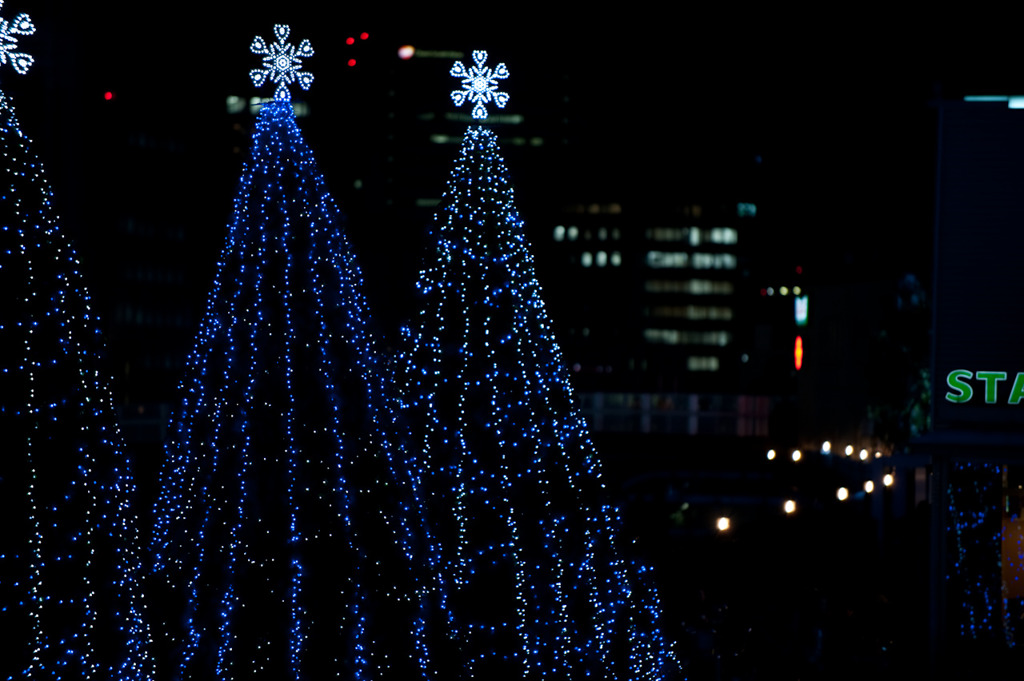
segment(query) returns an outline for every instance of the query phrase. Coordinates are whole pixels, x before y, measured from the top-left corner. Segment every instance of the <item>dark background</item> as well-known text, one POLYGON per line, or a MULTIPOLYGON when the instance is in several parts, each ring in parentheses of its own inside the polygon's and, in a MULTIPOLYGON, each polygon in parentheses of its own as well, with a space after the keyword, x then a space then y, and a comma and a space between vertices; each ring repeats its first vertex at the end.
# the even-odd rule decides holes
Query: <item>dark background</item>
MULTIPOLYGON (((247 76, 260 60, 248 51, 254 35, 270 40, 274 22, 292 25, 291 43, 309 38, 317 54, 302 65, 316 76, 309 93, 292 92, 312 113, 298 122, 342 208, 365 271, 368 296, 387 339, 411 311, 412 290, 429 213, 405 213, 387 202, 404 191, 387 185, 386 158, 394 155, 423 194, 439 196, 455 153, 406 157, 387 117, 421 96, 426 110, 443 110, 455 81, 446 73, 451 60, 434 60, 410 76, 394 53, 404 43, 422 50, 490 50, 490 64, 507 63, 508 112, 520 114, 552 143, 536 156, 504 148, 526 228, 538 246, 548 238, 547 210, 567 201, 620 201, 629 206, 657 206, 712 195, 734 185, 752 186, 764 231, 758 267, 787 269, 798 263, 818 286, 897 280, 906 272, 931 285, 937 99, 1024 92, 1017 26, 1007 13, 914 14, 859 6, 832 6, 810 12, 768 7, 682 5, 660 13, 628 5, 612 13, 515 6, 447 5, 411 10, 296 2, 153 5, 123 2, 7 2, 4 17, 29 11, 39 30, 19 44, 37 60, 27 76, 0 71, 0 88, 13 99, 23 128, 47 169, 62 226, 78 248, 108 343, 116 399, 127 419, 165 423, 179 371, 139 373, 147 345, 162 343, 161 357, 181 357, 189 350, 228 224, 251 121, 225 112, 225 97, 260 95, 247 76), (158 297, 175 318, 158 337, 139 335, 125 319, 158 297), (185 262, 184 279, 160 288, 143 282, 171 271, 185 262), (350 47, 343 40, 364 30, 371 38, 350 47)), ((634 509, 632 527, 654 527, 647 535, 664 566, 660 578, 693 661, 694 677, 721 674, 724 651, 763 661, 763 669, 797 669, 814 655, 816 631, 824 631, 833 653, 832 679, 880 670, 863 661, 897 638, 905 660, 922 660, 926 625, 927 514, 908 510, 899 523, 880 531, 864 507, 829 510, 836 488, 850 473, 824 464, 781 474, 764 469, 762 442, 686 441, 685 449, 704 454, 685 475, 630 471, 632 438, 604 436, 597 443, 634 509), (785 526, 778 518, 763 523, 754 535, 659 535, 672 508, 659 500, 690 486, 710 498, 754 505, 801 489, 810 506, 828 511, 785 526)), ((539 246, 538 269, 544 289, 557 300, 571 273, 539 246)), ((151 489, 159 453, 158 438, 126 432, 143 459, 141 490, 151 489)), ((885 324, 886 311, 853 293, 834 297, 875 327, 885 324)), ((726 666, 745 679, 758 675, 753 662, 726 666)), ((677 440, 644 444, 652 452, 674 452, 677 440)))
MULTIPOLYGON (((1015 91, 1015 42, 1006 16, 928 16, 850 8, 811 13, 766 8, 682 6, 661 14, 628 7, 607 15, 594 11, 537 12, 525 6, 446 6, 372 10, 360 6, 324 8, 323 3, 215 3, 213 7, 112 2, 7 2, 4 13, 30 12, 40 30, 21 44, 38 59, 27 78, 7 72, 0 76, 47 168, 68 227, 90 241, 102 238, 103 225, 82 225, 75 214, 82 195, 119 200, 97 171, 106 141, 102 124, 113 114, 101 97, 108 89, 136 122, 152 129, 170 128, 208 153, 208 162, 189 175, 154 178, 149 188, 154 201, 189 199, 197 220, 213 225, 226 224, 236 167, 218 165, 224 155, 224 96, 258 94, 246 75, 258 62, 247 49, 253 35, 270 36, 272 23, 291 23, 295 41, 308 36, 318 54, 306 63, 317 79, 307 95, 314 114, 304 129, 337 196, 346 203, 345 175, 373 159, 373 131, 353 124, 360 109, 375 109, 379 86, 367 78, 405 42, 424 49, 487 50, 511 69, 509 111, 528 114, 568 103, 572 141, 563 150, 559 166, 587 169, 580 183, 656 197, 713 184, 752 157, 760 156, 780 250, 815 256, 821 267, 904 267, 907 262, 928 264, 934 128, 928 102, 938 96, 1015 91), (348 48, 342 38, 366 30, 371 44, 348 48), (343 64, 353 54, 361 59, 354 70, 343 64)), ((375 235, 372 226, 353 223, 353 237, 365 241, 368 269, 379 247, 394 248, 394 235, 375 235)), ((553 188, 547 177, 518 174, 512 168, 517 190, 526 201, 553 188)), ((441 70, 433 83, 438 101, 444 101, 453 81, 441 70)))

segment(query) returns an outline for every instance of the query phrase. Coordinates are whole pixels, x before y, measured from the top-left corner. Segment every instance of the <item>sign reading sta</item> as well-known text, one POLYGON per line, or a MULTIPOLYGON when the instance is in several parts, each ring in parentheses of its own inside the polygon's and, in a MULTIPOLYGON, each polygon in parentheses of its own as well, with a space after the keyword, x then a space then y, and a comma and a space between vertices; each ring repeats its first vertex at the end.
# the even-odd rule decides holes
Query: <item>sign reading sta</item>
POLYGON ((1012 405, 1018 405, 1024 398, 1024 372, 1017 373, 1008 392, 1005 385, 1001 386, 1008 378, 1008 371, 981 371, 973 372, 969 370, 960 369, 949 372, 946 379, 947 386, 950 390, 945 394, 946 401, 956 404, 970 403, 975 397, 976 388, 981 389, 985 404, 995 404, 1000 402, 1001 397, 1005 395, 1005 404, 1012 405))

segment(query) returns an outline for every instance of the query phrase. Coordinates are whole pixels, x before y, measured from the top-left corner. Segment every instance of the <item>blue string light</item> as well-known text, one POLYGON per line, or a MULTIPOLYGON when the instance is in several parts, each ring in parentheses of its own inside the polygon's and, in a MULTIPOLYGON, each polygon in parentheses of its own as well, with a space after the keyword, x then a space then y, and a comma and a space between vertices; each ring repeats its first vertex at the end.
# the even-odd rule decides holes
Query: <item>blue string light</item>
POLYGON ((952 608, 952 621, 962 639, 997 641, 1011 648, 1015 645, 1013 627, 1002 573, 1003 509, 1003 466, 996 464, 969 462, 957 462, 952 465, 947 493, 947 535, 951 540, 951 563, 947 579, 950 592, 959 595, 952 608))
POLYGON ((173 650, 173 679, 421 679, 428 664, 421 610, 423 541, 417 541, 422 511, 401 451, 392 433, 397 405, 378 365, 359 268, 343 231, 341 216, 296 125, 291 102, 278 99, 263 104, 255 125, 251 156, 243 170, 225 246, 199 334, 187 364, 182 405, 173 422, 160 489, 153 541, 153 592, 160 604, 163 646, 173 650))
POLYGON ((402 363, 407 369, 405 395, 415 438, 414 474, 427 499, 427 522, 434 540, 432 561, 439 578, 429 636, 437 679, 582 679, 629 680, 670 678, 678 667, 659 626, 660 606, 646 571, 627 560, 617 538, 621 527, 619 511, 608 502, 598 460, 573 394, 534 273, 534 266, 495 134, 483 126, 468 128, 433 228, 430 250, 418 280, 419 316, 406 328, 402 363))
MULTIPOLYGON (((0 286, 5 300, 0 318, 0 427, 4 443, 0 462, 0 629, 4 634, 0 679, 85 679, 135 681, 152 678, 151 646, 139 584, 142 569, 134 507, 135 486, 129 458, 125 454, 101 360, 102 342, 76 254, 60 230, 43 169, 32 152, 8 98, 0 92, 0 286)), ((11 35, 31 33, 31 22, 22 14, 11 23, 0 21, 0 64, 10 59, 18 71, 32 62, 29 56, 8 51, 14 44, 11 35)))

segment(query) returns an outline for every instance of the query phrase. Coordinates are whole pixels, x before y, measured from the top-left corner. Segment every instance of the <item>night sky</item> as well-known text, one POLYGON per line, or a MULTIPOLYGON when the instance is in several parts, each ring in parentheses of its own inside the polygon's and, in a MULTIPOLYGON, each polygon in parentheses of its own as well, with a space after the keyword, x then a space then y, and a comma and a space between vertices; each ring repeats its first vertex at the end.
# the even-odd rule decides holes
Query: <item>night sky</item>
MULTIPOLYGON (((28 77, 5 72, 0 86, 14 98, 23 125, 48 169, 67 229, 81 241, 101 242, 93 208, 86 226, 77 213, 83 198, 119 200, 94 163, 115 127, 103 124, 111 109, 101 96, 110 89, 144 127, 180 126, 196 144, 210 143, 211 165, 152 182, 152 202, 177 202, 192 194, 204 222, 226 225, 239 161, 223 162, 224 96, 259 94, 246 75, 259 62, 247 49, 253 35, 270 36, 273 23, 291 23, 296 42, 308 36, 318 54, 307 63, 317 79, 306 97, 319 116, 358 108, 375 91, 343 62, 355 54, 342 40, 365 29, 373 36, 365 58, 384 59, 401 43, 425 49, 486 49, 510 67, 510 112, 541 109, 561 93, 570 98, 572 143, 562 151, 564 163, 590 172, 578 185, 641 202, 666 202, 700 195, 751 163, 759 165, 759 200, 765 225, 777 233, 777 253, 824 278, 897 275, 910 270, 929 280, 935 129, 933 99, 975 93, 1024 91, 1012 29, 1004 16, 920 16, 847 8, 812 14, 783 10, 682 6, 671 17, 632 9, 619 13, 553 17, 519 6, 502 18, 493 7, 442 5, 432 14, 297 2, 216 3, 217 10, 185 3, 154 6, 131 2, 8 2, 3 14, 30 12, 40 30, 22 44, 38 58, 28 77)), ((347 144, 365 143, 358 128, 303 125, 331 185, 332 169, 356 167, 373 159, 346 156, 347 144)), ((551 189, 548 179, 511 169, 523 201, 551 189)), ((374 235, 370 227, 353 224, 356 236, 363 229, 371 263, 376 239, 394 249, 394 235, 374 235)), ((453 82, 439 70, 436 85, 442 102, 453 82)), ((448 170, 437 168, 439 185, 448 170)))

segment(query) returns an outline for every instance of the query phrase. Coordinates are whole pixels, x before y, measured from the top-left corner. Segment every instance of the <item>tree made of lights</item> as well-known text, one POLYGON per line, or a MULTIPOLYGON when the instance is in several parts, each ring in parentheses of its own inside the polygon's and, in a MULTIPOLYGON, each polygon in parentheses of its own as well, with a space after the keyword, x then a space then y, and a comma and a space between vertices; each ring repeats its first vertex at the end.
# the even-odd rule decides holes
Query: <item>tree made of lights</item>
POLYGON ((275 97, 260 108, 213 288, 182 387, 183 401, 172 425, 161 481, 152 547, 152 592, 162 634, 158 645, 168 661, 161 678, 262 680, 418 678, 425 664, 418 619, 414 497, 403 456, 389 435, 395 413, 372 343, 360 269, 342 229, 342 218, 296 125, 288 84, 311 85, 312 75, 299 70, 302 59, 314 54, 308 40, 295 47, 286 43, 290 28, 277 24, 274 44, 255 39, 250 49, 264 58, 264 67, 249 74, 258 86, 269 80, 278 84, 275 97))
MULTIPOLYGON (((407 369, 405 393, 414 440, 415 473, 425 496, 436 571, 441 577, 428 637, 439 679, 596 679, 629 681, 670 678, 677 671, 673 655, 659 629, 660 607, 645 571, 626 558, 618 543, 620 513, 609 501, 594 448, 578 408, 547 316, 507 171, 494 132, 476 122, 468 127, 430 237, 429 254, 418 279, 419 315, 407 329, 402 360, 407 369)), ((489 103, 504 107, 509 95, 498 90, 498 80, 509 77, 506 66, 486 67, 486 52, 476 51, 469 69, 457 61, 450 74, 462 79, 463 88, 452 93, 454 104, 473 103, 473 118, 483 121, 489 103)))
POLYGON ((1002 571, 1004 530, 1003 525, 1003 466, 993 463, 960 461, 950 465, 948 475, 946 519, 946 535, 950 551, 947 582, 948 593, 957 595, 950 599, 951 629, 961 641, 974 641, 1011 647, 1015 645, 1015 632, 1013 607, 1007 596, 1002 571))
MULTIPOLYGON (((101 359, 103 345, 75 252, 59 226, 47 180, 7 96, 0 91, 0 292, 0 501, 0 679, 136 681, 153 678, 139 582, 141 567, 133 505, 134 485, 129 460, 124 449, 101 359)), ((10 21, 0 18, 0 62, 24 74, 34 61, 30 55, 17 51, 18 37, 34 33, 33 22, 23 13, 10 21)))

